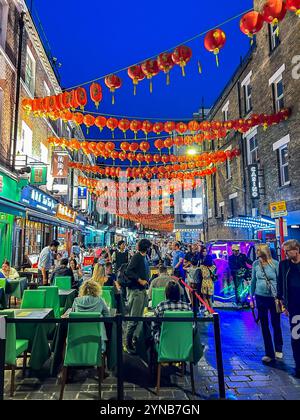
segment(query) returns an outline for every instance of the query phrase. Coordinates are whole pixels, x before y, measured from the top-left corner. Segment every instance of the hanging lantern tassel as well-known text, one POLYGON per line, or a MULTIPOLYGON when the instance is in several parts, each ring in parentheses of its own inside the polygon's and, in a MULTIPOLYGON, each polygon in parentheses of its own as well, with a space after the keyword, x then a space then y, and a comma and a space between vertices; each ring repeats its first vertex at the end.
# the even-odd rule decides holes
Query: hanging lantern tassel
POLYGON ((180 65, 182 70, 182 76, 185 77, 186 76, 185 69, 186 62, 182 60, 180 65))
POLYGON ((202 66, 200 62, 200 59, 198 62, 198 68, 199 74, 202 74, 202 66))
POLYGON ((153 85, 152 76, 150 79, 150 92, 152 95, 153 91, 153 85))
POLYGON ((167 75, 167 79, 166 77, 167 81, 166 83, 168 87, 170 84, 170 73, 168 70, 167 75))
POLYGON ((112 105, 115 105, 115 89, 113 88, 111 88, 112 98, 112 105))
POLYGON ((220 50, 218 49, 220 48, 218 48, 214 50, 214 53, 216 57, 216 64, 218 68, 219 66, 219 59, 218 55, 220 50))
POLYGON ((112 138, 114 139, 115 138, 114 131, 115 130, 111 130, 112 134, 112 138))

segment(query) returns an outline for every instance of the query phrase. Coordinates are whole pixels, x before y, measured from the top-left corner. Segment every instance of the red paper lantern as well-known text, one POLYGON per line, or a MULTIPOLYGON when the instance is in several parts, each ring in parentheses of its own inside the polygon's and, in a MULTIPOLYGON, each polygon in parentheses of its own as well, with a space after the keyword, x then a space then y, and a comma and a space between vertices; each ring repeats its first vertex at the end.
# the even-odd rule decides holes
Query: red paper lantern
POLYGON ((286 6, 287 10, 289 10, 296 13, 296 15, 300 17, 300 0, 286 0, 286 6))
POLYGON ((249 12, 243 16, 240 22, 240 28, 242 32, 251 38, 263 28, 264 23, 264 19, 262 15, 258 12, 254 11, 250 12, 249 12))
POLYGON ((190 121, 188 125, 188 130, 192 132, 195 132, 199 131, 199 123, 196 121, 190 121))
POLYGON ((120 130, 124 133, 124 137, 126 138, 126 133, 130 127, 130 121, 126 119, 121 119, 119 122, 118 126, 120 130))
POLYGON ((218 55, 220 51, 224 46, 226 42, 226 35, 224 31, 220 29, 215 29, 208 32, 205 37, 204 43, 205 47, 209 52, 213 52, 215 54, 216 58, 217 65, 219 65, 218 55))
POLYGON ((180 137, 176 137, 174 140, 174 144, 178 147, 182 147, 184 142, 183 140, 184 139, 180 137))
POLYGON ((145 162, 149 164, 153 161, 152 155, 148 154, 146 155, 145 156, 145 162))
POLYGON ((135 152, 139 149, 139 144, 137 143, 131 143, 130 146, 130 151, 134 153, 135 152))
POLYGON ((164 131, 165 131, 169 134, 170 134, 175 130, 176 126, 175 122, 171 122, 169 121, 170 122, 166 122, 164 126, 164 131))
POLYGON ((167 85, 171 84, 170 83, 170 72, 174 66, 175 65, 173 60, 172 57, 172 53, 163 53, 158 56, 158 66, 160 70, 164 72, 167 76, 167 85))
POLYGON ((95 120, 95 126, 97 126, 101 132, 103 129, 103 128, 107 126, 107 120, 106 118, 102 116, 98 116, 95 120))
POLYGON ((178 123, 176 126, 176 131, 181 134, 182 134, 186 133, 187 129, 187 125, 186 124, 181 122, 182 123, 178 123))
POLYGON ((164 146, 169 149, 169 153, 172 147, 173 147, 174 143, 173 139, 169 138, 164 141, 164 146))
POLYGON ((120 146, 121 150, 126 153, 127 152, 130 150, 130 144, 127 142, 122 142, 120 146))
POLYGON ((158 75, 160 70, 159 69, 157 60, 153 60, 152 59, 145 61, 141 66, 142 70, 144 74, 150 81, 150 93, 152 93, 153 89, 153 87, 152 78, 157 75, 158 75))
POLYGON ((77 125, 81 125, 83 122, 84 117, 83 114, 82 114, 78 112, 79 113, 74 113, 73 116, 73 120, 77 125))
POLYGON ((118 152, 114 150, 111 152, 111 158, 114 160, 118 159, 119 155, 119 152, 118 152))
POLYGON ((96 155, 97 153, 97 143, 93 142, 90 142, 88 145, 88 149, 90 152, 92 154, 96 155))
POLYGON ((113 75, 110 75, 105 78, 105 82, 106 86, 110 89, 110 91, 112 94, 112 104, 115 104, 115 91, 120 88, 121 88, 122 84, 122 81, 120 77, 116 75, 112 74, 113 75))
POLYGON ((164 141, 160 139, 159 139, 155 141, 154 144, 155 148, 156 148, 161 151, 164 147, 164 141))
POLYGON ((141 148, 139 149, 145 153, 147 153, 148 152, 150 148, 150 144, 147 142, 141 142, 139 147, 141 148))
POLYGON ((144 155, 140 153, 138 155, 137 153, 136 160, 141 164, 144 160, 144 155))
POLYGON ((88 114, 86 115, 85 115, 83 119, 83 123, 86 125, 87 129, 87 133, 89 133, 89 128, 93 126, 95 122, 95 117, 89 114, 88 114))
POLYGON ((153 157, 153 161, 156 163, 159 163, 161 159, 160 155, 159 154, 155 154, 153 157))
POLYGON ((154 133, 159 135, 164 129, 164 124, 162 123, 155 123, 153 126, 153 131, 154 133))
POLYGON ((129 161, 130 161, 131 164, 132 162, 135 158, 135 153, 131 152, 129 152, 127 156, 129 161))
POLYGON ((135 135, 135 140, 137 137, 137 133, 142 129, 142 125, 141 121, 133 120, 132 122, 131 120, 130 127, 131 131, 133 131, 135 135))
POLYGON ((185 76, 185 67, 192 57, 192 51, 190 47, 182 45, 184 46, 180 46, 175 49, 172 55, 172 59, 174 63, 180 66, 182 70, 182 75, 185 76))
MULTIPOLYGON (((279 25, 277 24, 282 21, 286 15, 287 11, 285 4, 282 0, 268 0, 264 7, 263 12, 263 17, 266 22, 271 24, 272 26, 279 25)), ((278 26, 276 32, 277 36, 279 36, 279 26, 278 26)))
POLYGON ((144 74, 141 66, 139 65, 135 66, 131 66, 129 69, 128 67, 128 76, 133 80, 134 88, 134 95, 136 95, 137 87, 138 83, 143 80, 145 79, 145 74, 144 74))
POLYGON ((99 155, 103 155, 102 154, 105 148, 105 146, 103 142, 98 142, 97 145, 97 151, 99 155))
POLYGON ((102 100, 103 96, 102 92, 102 88, 100 84, 95 82, 91 84, 90 89, 90 95, 91 99, 95 104, 95 105, 98 110, 99 104, 102 100))
POLYGON ((80 109, 83 110, 87 103, 87 96, 85 88, 81 87, 80 87, 76 89, 74 94, 75 96, 75 101, 74 105, 78 105, 76 106, 73 107, 76 108, 80 105, 80 109))
POLYGON ((112 132, 113 137, 114 139, 114 130, 118 127, 119 121, 115 118, 109 118, 106 124, 108 129, 109 128, 112 132))
POLYGON ((142 126, 142 130, 145 134, 146 138, 147 138, 149 133, 152 132, 153 126, 154 125, 150 122, 146 120, 147 121, 143 121, 142 126))
POLYGON ((119 158, 121 161, 125 161, 127 158, 127 153, 125 153, 124 151, 119 153, 119 158))
POLYGON ((113 151, 114 151, 115 147, 115 144, 112 142, 107 142, 105 145, 105 150, 110 153, 113 151))

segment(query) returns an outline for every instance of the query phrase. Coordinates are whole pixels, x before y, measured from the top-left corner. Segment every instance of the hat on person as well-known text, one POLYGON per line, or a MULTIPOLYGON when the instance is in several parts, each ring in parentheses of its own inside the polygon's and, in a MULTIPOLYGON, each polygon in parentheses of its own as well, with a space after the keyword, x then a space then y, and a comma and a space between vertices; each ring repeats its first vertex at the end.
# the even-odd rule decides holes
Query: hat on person
POLYGON ((232 251, 240 251, 240 246, 238 244, 234 244, 233 246, 232 244, 232 251))

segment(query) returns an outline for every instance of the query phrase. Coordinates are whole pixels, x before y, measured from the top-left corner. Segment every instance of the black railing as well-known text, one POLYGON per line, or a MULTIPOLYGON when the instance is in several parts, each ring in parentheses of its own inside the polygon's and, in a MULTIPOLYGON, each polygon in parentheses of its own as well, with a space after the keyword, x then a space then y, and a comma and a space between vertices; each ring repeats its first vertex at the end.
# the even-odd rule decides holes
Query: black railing
MULTIPOLYGON (((117 398, 119 401, 124 400, 124 375, 123 346, 123 322, 128 322, 132 321, 137 322, 181 322, 188 323, 193 322, 198 324, 201 323, 213 323, 214 325, 215 346, 216 360, 218 376, 219 396, 220 399, 225 399, 226 395, 223 362, 220 325, 219 314, 214 313, 212 318, 197 318, 195 315, 194 318, 179 318, 135 317, 121 316, 123 315, 118 314, 114 317, 92 318, 65 318, 59 319, 47 318, 42 320, 15 318, 8 318, 4 317, 6 324, 52 324, 87 323, 107 322, 108 323, 116 323, 117 345, 117 398)), ((5 358, 5 350, 6 342, 5 338, 0 338, 0 400, 4 400, 4 380, 5 358)))

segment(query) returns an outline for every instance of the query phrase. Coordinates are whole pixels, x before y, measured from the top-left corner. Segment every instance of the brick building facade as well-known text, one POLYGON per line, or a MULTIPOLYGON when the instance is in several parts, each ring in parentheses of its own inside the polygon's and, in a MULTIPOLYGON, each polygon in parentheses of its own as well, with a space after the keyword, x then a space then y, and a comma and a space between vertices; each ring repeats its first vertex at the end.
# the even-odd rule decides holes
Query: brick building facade
MULTIPOLYGON (((279 39, 274 28, 266 24, 259 34, 249 53, 213 107, 209 115, 209 120, 229 120, 249 117, 253 114, 272 114, 285 107, 289 107, 293 110, 289 121, 271 127, 266 130, 260 127, 253 129, 246 134, 234 133, 227 136, 227 138, 209 147, 227 150, 238 146, 242 152, 241 156, 229 162, 219 165, 218 172, 207 179, 207 224, 206 229, 207 239, 227 239, 249 238, 253 235, 252 231, 226 227, 223 222, 239 216, 263 215, 270 216, 269 206, 271 202, 286 200, 289 213, 288 225, 300 224, 300 127, 299 123, 300 111, 300 48, 297 36, 300 32, 300 19, 294 14, 289 12, 280 25, 279 39), (250 194, 249 164, 258 164, 261 197, 253 200, 250 194)), ((255 10, 261 10, 264 0, 255 0, 254 4, 255 10)), ((289 234, 294 237, 298 237, 300 229, 293 229, 289 234)))

